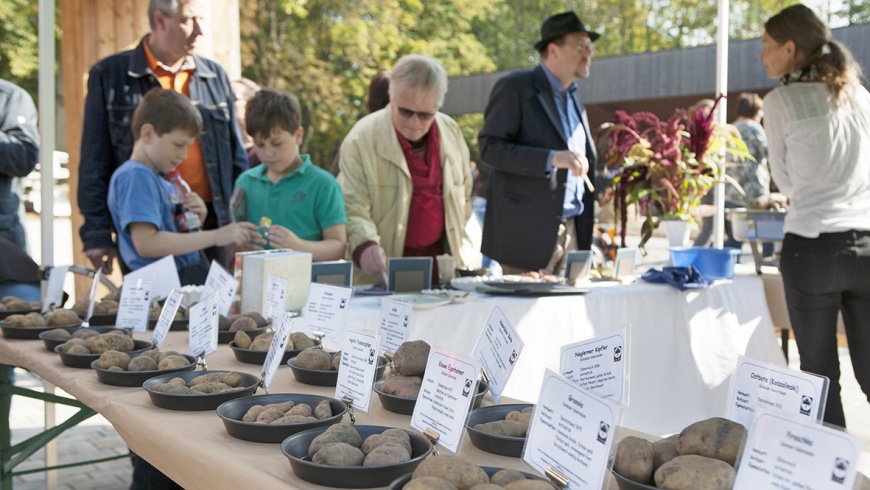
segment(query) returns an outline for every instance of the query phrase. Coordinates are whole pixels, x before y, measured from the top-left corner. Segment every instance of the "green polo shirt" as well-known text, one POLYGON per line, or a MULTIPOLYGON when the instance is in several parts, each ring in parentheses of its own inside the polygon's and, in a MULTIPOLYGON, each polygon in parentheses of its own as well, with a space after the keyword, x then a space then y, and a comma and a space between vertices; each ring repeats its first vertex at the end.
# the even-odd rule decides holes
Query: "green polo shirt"
POLYGON ((274 183, 267 177, 265 165, 261 164, 242 173, 236 181, 236 187, 241 187, 245 191, 247 208, 247 221, 258 225, 262 217, 268 217, 275 224, 283 226, 289 229, 302 239, 312 241, 323 240, 322 230, 335 225, 347 223, 342 191, 336 179, 328 172, 312 164, 309 155, 301 154, 302 164, 298 169, 274 183))

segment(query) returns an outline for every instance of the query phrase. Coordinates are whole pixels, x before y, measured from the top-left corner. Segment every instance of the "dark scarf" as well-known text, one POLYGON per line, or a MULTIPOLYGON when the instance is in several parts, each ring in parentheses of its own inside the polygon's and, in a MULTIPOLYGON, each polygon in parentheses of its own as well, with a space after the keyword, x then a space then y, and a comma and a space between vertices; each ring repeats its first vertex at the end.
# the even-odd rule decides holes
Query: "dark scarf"
POLYGON ((818 72, 815 65, 810 65, 803 68, 799 68, 791 72, 784 75, 780 80, 780 85, 785 86, 793 83, 802 82, 815 82, 820 81, 818 72))

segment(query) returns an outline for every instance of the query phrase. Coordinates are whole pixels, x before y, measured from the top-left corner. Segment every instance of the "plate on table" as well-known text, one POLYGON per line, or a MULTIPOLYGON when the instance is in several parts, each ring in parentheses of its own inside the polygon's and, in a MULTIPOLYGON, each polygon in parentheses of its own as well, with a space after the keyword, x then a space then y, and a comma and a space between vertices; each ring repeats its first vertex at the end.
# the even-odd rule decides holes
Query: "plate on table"
POLYGON ((214 410, 223 403, 233 399, 249 396, 254 394, 260 384, 260 378, 250 374, 232 371, 192 371, 166 374, 154 377, 144 382, 142 386, 148 393, 153 404, 158 407, 166 409, 184 411, 195 411, 214 410), (240 375, 242 379, 240 385, 230 391, 220 393, 198 394, 178 394, 155 391, 154 386, 159 383, 166 383, 175 378, 181 378, 186 384, 200 376, 217 373, 227 373, 234 372, 240 375))
POLYGON ((479 449, 495 454, 517 458, 521 457, 526 438, 496 435, 481 431, 474 428, 475 425, 485 423, 504 420, 508 413, 534 406, 530 404, 506 404, 504 405, 495 405, 474 409, 470 414, 466 426, 466 430, 473 445, 479 449))
POLYGON ((107 333, 111 331, 116 331, 125 333, 131 335, 130 331, 126 329, 122 329, 111 327, 76 327, 70 328, 66 327, 62 327, 62 329, 70 333, 70 338, 65 339, 53 338, 49 337, 48 334, 52 330, 45 331, 38 336, 43 342, 47 350, 54 352, 55 347, 64 343, 72 337, 77 331, 87 330, 95 332, 97 334, 107 333))
POLYGON ((35 340, 39 339, 39 335, 44 332, 58 328, 69 330, 79 327, 81 323, 80 321, 74 324, 62 326, 23 327, 17 326, 8 326, 1 322, 0 323, 0 330, 2 328, 3 336, 8 339, 14 339, 35 340))
MULTIPOLYGON (((258 350, 244 349, 237 346, 236 345, 234 340, 228 343, 237 361, 244 363, 258 365, 263 365, 268 354, 268 350, 258 350)), ((305 349, 293 349, 289 350, 285 350, 282 356, 281 364, 287 363, 292 358, 294 358, 305 349)), ((321 341, 315 341, 316 346, 320 345, 321 341)))
POLYGON ((409 303, 411 304, 413 309, 421 310, 435 308, 449 304, 453 301, 449 299, 441 297, 422 294, 399 294, 391 297, 390 300, 395 301, 409 303))
MULTIPOLYGON (((55 352, 59 353, 62 364, 69 367, 85 369, 90 369, 92 362, 99 359, 102 354, 91 353, 85 354, 68 353, 61 350, 62 344, 55 347, 55 352)), ((134 340, 134 349, 125 353, 130 355, 152 349, 154 345, 151 341, 134 340)))
POLYGON ((216 413, 222 420, 229 435, 239 439, 262 443, 280 443, 290 436, 299 432, 310 429, 329 426, 340 422, 347 410, 347 406, 337 399, 309 394, 300 394, 282 393, 278 394, 257 395, 234 399, 222 404, 217 408, 216 413), (273 424, 250 422, 244 422, 243 418, 250 408, 256 405, 264 406, 292 401, 294 405, 307 404, 313 410, 316 405, 325 400, 329 402, 333 415, 327 418, 309 422, 273 424))
MULTIPOLYGON (((99 367, 99 359, 92 362, 91 366, 97 374, 99 381, 108 385, 128 387, 138 387, 142 386, 144 382, 151 378, 165 374, 192 371, 196 368, 196 358, 190 355, 180 354, 188 361, 187 365, 177 368, 158 370, 134 371, 119 371, 106 369, 99 367)), ((132 354, 130 358, 135 358, 142 354, 132 354)))
POLYGON ((492 279, 490 276, 467 276, 465 277, 455 277, 451 280, 450 285, 453 289, 474 293, 472 292, 476 292, 476 286, 483 284, 484 281, 492 279))

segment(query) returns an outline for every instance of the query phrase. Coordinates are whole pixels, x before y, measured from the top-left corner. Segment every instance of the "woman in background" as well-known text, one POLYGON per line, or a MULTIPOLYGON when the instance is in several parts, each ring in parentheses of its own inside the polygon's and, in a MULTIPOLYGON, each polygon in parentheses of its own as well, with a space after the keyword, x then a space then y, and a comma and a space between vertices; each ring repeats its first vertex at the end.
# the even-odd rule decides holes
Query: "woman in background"
POLYGON ((854 372, 863 392, 870 395, 870 95, 860 83, 861 74, 848 49, 833 39, 827 26, 806 6, 798 4, 789 7, 767 20, 762 38, 761 58, 770 79, 780 79, 781 84, 764 98, 765 122, 772 176, 791 204, 786 220, 781 267, 789 315, 800 354, 802 370, 826 376, 830 379, 824 421, 845 428, 845 417, 840 396, 840 371, 837 348, 837 314, 842 313, 854 372))

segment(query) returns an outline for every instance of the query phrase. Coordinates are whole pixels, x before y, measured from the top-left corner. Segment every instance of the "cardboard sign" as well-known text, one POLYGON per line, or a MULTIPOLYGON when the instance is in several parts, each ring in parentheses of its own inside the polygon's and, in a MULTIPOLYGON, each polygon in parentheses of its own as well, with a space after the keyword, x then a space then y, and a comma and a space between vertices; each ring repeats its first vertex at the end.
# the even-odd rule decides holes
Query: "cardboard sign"
POLYGON ((407 303, 384 299, 381 304, 380 337, 381 341, 380 348, 380 353, 395 353, 399 346, 406 341, 412 313, 412 305, 407 303))
POLYGON ((162 345, 174 319, 183 297, 182 292, 175 290, 171 290, 168 295, 162 309, 152 335, 152 341, 159 350, 162 345))
POLYGON ((189 355, 196 357, 198 356, 205 357, 217 350, 218 342, 218 322, 219 318, 218 305, 218 293, 214 292, 190 308, 189 337, 189 355))
POLYGON ((729 397, 728 418, 747 427, 752 425, 756 409, 761 408, 771 411, 781 411, 788 414, 801 416, 813 421, 821 421, 824 414, 824 406, 830 381, 825 377, 753 360, 739 355, 736 369, 733 375, 729 397))
POLYGON ((609 400, 618 405, 628 405, 624 395, 628 392, 626 388, 626 374, 628 370, 628 333, 626 328, 621 328, 615 332, 564 346, 560 350, 560 373, 567 379, 575 383, 578 387, 591 391, 601 397, 609 400))
POLYGON ((751 427, 738 465, 739 469, 733 488, 738 489, 791 489, 842 490, 854 488, 858 463, 863 445, 860 439, 845 432, 818 424, 811 419, 761 410, 751 427))
POLYGON ((151 298, 152 282, 139 279, 132 283, 125 283, 123 288, 116 319, 116 326, 120 328, 132 328, 133 331, 139 332, 143 332, 147 331, 149 313, 151 298))
POLYGON ((268 275, 266 292, 263 301, 262 311, 265 318, 271 319, 273 325, 278 325, 282 320, 285 310, 285 297, 288 286, 288 280, 271 275, 268 275))
POLYGON ((388 259, 388 290, 396 292, 417 292, 431 287, 432 264, 432 257, 401 257, 388 259))
POLYGON ((209 270, 201 296, 206 297, 216 292, 218 293, 218 310, 221 315, 228 316, 231 309, 238 285, 231 274, 230 274, 219 264, 215 261, 212 261, 209 270))
POLYGON ((340 349, 341 334, 349 308, 352 292, 351 288, 313 283, 311 286, 307 304, 303 313, 303 331, 310 336, 317 331, 324 332, 323 345, 334 350, 340 349))
POLYGON ((181 290, 181 285, 175 263, 174 256, 170 255, 163 258, 128 274, 124 275, 123 280, 124 284, 135 281, 141 278, 152 282, 153 286, 152 291, 152 297, 156 299, 165 298, 173 290, 181 290))
POLYGON ((438 445, 454 452, 458 452, 465 428, 465 422, 477 391, 477 378, 481 365, 474 359, 432 345, 422 384, 411 420, 411 426, 421 431, 432 430, 439 434, 438 445))
POLYGON ((335 398, 341 400, 347 396, 352 400, 353 407, 366 413, 369 412, 372 393, 372 388, 378 363, 378 354, 379 340, 378 336, 371 333, 350 330, 346 332, 341 353, 341 363, 339 368, 335 394, 335 398))
POLYGON ((619 407, 609 401, 594 395, 548 369, 545 374, 539 399, 530 424, 522 459, 544 475, 549 468, 557 470, 568 479, 568 489, 601 489, 607 470, 608 457, 618 421, 619 407))
POLYGON ((524 343, 512 325, 498 301, 495 301, 488 316, 484 327, 472 352, 472 357, 480 362, 487 377, 491 394, 497 404, 516 363, 524 347, 524 343))
POLYGON ((294 322, 294 316, 284 313, 281 318, 280 322, 273 322, 277 327, 261 370, 261 375, 263 379, 264 388, 268 389, 274 375, 281 363, 294 322))

